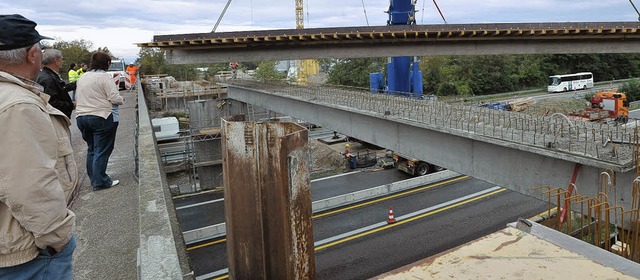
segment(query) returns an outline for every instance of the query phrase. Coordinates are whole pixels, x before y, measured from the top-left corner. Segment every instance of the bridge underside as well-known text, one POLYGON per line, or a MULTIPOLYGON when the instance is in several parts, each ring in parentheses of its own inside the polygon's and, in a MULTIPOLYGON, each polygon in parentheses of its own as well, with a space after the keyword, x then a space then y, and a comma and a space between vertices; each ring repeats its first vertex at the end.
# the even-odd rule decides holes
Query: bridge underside
MULTIPOLYGON (((568 188, 576 164, 574 160, 557 158, 538 153, 513 145, 496 144, 481 138, 467 137, 420 127, 388 117, 377 117, 356 112, 335 106, 326 106, 270 94, 261 91, 229 85, 229 98, 248 103, 284 114, 293 116, 338 132, 427 161, 433 164, 464 174, 528 195, 546 200, 549 195, 543 195, 541 190, 532 190, 539 186, 549 186, 553 188, 568 188)), ((635 172, 623 167, 607 166, 595 161, 583 161, 575 184, 580 194, 595 197, 601 188, 601 173, 606 169, 613 169, 617 171, 614 179, 617 204, 627 209, 631 208, 631 195, 635 172)), ((611 193, 609 202, 613 205, 613 197, 611 193)))
POLYGON ((640 24, 636 22, 563 22, 561 23, 511 23, 489 24, 459 24, 395 26, 371 26, 328 28, 268 30, 255 31, 164 35, 154 36, 153 42, 137 44, 144 48, 158 48, 164 51, 169 63, 176 64, 240 61, 250 61, 303 59, 408 56, 449 55, 539 54, 586 53, 640 53, 640 24))
POLYGON ((620 41, 615 43, 595 40, 582 40, 552 41, 538 40, 536 41, 477 41, 469 42, 449 41, 427 42, 404 42, 389 44, 376 44, 375 48, 366 44, 314 45, 305 46, 304 48, 287 46, 276 48, 205 49, 187 50, 176 49, 165 52, 166 59, 171 64, 184 64, 213 63, 234 61, 294 60, 303 59, 388 57, 401 56, 429 56, 452 55, 490 55, 513 54, 556 54, 579 53, 587 54, 592 53, 640 53, 640 43, 636 41, 620 41))

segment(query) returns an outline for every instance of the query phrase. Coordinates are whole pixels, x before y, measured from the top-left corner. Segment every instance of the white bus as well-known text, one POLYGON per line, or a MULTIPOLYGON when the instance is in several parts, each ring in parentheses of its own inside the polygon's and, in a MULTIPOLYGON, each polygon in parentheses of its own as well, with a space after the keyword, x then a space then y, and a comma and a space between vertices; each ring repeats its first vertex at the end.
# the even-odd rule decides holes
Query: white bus
POLYGON ((593 74, 590 72, 581 72, 581 73, 562 75, 557 75, 549 76, 548 92, 560 92, 573 90, 586 89, 594 87, 593 78, 593 74))

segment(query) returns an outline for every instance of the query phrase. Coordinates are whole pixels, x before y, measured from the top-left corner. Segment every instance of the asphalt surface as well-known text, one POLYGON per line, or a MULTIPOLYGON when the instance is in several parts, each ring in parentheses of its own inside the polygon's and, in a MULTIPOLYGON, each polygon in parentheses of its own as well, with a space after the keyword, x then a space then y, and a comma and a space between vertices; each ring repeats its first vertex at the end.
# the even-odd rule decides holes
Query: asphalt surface
POLYGON ((316 253, 317 279, 362 279, 378 275, 450 249, 498 230, 504 228, 508 222, 513 222, 519 217, 529 217, 541 213, 546 207, 546 203, 539 201, 535 201, 521 194, 511 191, 505 192, 474 202, 403 225, 383 231, 320 251, 316 253))
MULTIPOLYGON (((317 279, 362 279, 378 275, 457 246, 505 227, 508 222, 513 222, 519 217, 530 217, 538 214, 546 209, 546 203, 505 189, 494 194, 474 201, 463 202, 429 212, 416 220, 407 219, 387 228, 357 234, 353 239, 347 241, 340 239, 316 249, 316 259, 317 279)), ((316 242, 378 223, 387 221, 389 206, 393 206, 395 216, 399 218, 404 215, 494 187, 490 184, 476 179, 461 179, 452 179, 449 184, 426 186, 403 195, 377 199, 345 211, 335 210, 314 215, 314 241, 316 242)), ((190 259, 196 276, 204 275, 227 268, 225 239, 215 241, 204 242, 187 247, 190 259)))
MULTIPOLYGON (((408 174, 391 169, 371 172, 372 171, 358 171, 320 179, 312 180, 311 184, 312 192, 312 200, 315 201, 343 194, 357 191, 411 178, 408 174)), ((191 230, 215 224, 223 223, 225 220, 223 195, 219 192, 211 192, 200 195, 183 197, 173 200, 177 210, 177 215, 183 231, 191 230)))

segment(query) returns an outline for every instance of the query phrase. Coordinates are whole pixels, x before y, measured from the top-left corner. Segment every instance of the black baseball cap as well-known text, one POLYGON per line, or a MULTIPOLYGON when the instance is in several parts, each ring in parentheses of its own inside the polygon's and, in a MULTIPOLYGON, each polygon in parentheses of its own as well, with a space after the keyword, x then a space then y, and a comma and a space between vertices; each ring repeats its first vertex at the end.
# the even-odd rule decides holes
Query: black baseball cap
POLYGON ((0 50, 10 50, 17 49, 33 45, 43 39, 48 39, 53 40, 53 38, 43 36, 38 33, 35 28, 37 24, 31 20, 24 18, 22 15, 14 14, 12 15, 0 15, 0 50))

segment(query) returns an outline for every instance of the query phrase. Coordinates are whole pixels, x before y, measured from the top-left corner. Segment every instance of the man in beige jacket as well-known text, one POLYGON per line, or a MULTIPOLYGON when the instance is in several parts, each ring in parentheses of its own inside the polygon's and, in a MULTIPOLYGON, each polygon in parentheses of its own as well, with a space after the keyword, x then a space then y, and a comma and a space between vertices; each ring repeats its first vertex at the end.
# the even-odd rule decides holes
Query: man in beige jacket
POLYGON ((0 125, 2 129, 0 136, 0 217, 0 279, 73 279, 72 256, 76 245, 74 236, 75 214, 66 207, 72 197, 78 178, 70 142, 69 120, 63 113, 47 104, 48 96, 42 92, 42 87, 34 82, 41 70, 42 52, 40 40, 49 38, 41 36, 35 29, 36 23, 18 15, 0 15, 0 125))

